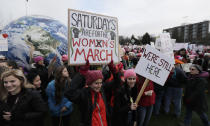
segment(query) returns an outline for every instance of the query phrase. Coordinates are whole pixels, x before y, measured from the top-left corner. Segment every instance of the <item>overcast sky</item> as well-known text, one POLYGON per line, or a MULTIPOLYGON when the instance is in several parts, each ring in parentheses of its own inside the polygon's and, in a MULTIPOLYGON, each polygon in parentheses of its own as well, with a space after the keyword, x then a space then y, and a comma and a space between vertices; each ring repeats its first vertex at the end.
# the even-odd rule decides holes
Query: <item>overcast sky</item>
MULTIPOLYGON (((60 21, 67 26, 67 12, 68 8, 74 9, 96 13, 117 17, 119 22, 119 34, 130 37, 133 33, 136 36, 142 35, 147 32, 150 34, 158 35, 164 29, 177 26, 183 23, 192 23, 199 22, 205 20, 210 20, 210 0, 28 0, 27 7, 28 5, 27 14, 30 15, 39 15, 48 16, 60 21)), ((0 28, 6 25, 10 22, 19 18, 26 15, 26 0, 0 0, 0 28)))

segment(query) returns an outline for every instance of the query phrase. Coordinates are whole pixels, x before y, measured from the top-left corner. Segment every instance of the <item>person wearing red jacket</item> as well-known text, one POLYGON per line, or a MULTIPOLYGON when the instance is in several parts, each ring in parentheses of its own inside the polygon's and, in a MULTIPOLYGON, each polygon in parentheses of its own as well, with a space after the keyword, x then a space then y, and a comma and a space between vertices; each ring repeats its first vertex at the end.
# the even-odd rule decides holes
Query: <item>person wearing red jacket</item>
MULTIPOLYGON (((151 117, 153 109, 153 105, 155 104, 155 97, 156 95, 154 91, 154 86, 152 81, 149 81, 149 82, 146 88, 145 89, 143 94, 138 104, 137 113, 137 126, 147 126, 151 117)), ((137 82, 138 84, 138 90, 140 91, 143 85, 145 78, 144 78, 141 76, 139 76, 139 81, 137 82)))

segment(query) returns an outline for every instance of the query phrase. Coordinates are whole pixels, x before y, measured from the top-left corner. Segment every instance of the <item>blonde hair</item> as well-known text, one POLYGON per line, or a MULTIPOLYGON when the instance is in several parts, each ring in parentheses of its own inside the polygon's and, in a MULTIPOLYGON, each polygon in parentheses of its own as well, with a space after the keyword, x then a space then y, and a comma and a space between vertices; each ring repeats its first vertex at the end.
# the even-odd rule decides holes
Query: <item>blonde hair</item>
POLYGON ((18 79, 19 79, 21 83, 21 87, 24 88, 28 87, 27 86, 27 80, 22 71, 17 69, 12 69, 8 70, 2 73, 0 83, 1 81, 0 88, 0 99, 1 101, 5 101, 6 100, 8 96, 8 92, 5 88, 3 82, 4 84, 4 80, 6 77, 13 76, 18 79))

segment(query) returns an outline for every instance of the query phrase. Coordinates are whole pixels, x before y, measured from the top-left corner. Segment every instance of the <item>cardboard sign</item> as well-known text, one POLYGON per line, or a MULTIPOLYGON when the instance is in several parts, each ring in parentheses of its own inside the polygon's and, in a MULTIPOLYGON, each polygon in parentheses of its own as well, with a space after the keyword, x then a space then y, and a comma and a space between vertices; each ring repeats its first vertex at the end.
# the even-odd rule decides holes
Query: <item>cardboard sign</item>
POLYGON ((87 59, 89 60, 90 64, 94 65, 95 64, 103 64, 108 63, 113 59, 114 63, 120 62, 119 61, 119 52, 118 25, 118 19, 115 17, 106 16, 87 12, 69 9, 68 12, 68 33, 69 39, 68 37, 69 47, 69 59, 70 65, 83 64, 85 64, 87 59))
POLYGON ((155 48, 157 49, 161 49, 162 45, 161 47, 162 43, 161 45, 161 39, 159 38, 157 38, 155 42, 155 48))
POLYGON ((181 64, 181 66, 184 72, 185 71, 186 72, 190 72, 190 66, 193 64, 191 63, 184 63, 186 64, 181 64))
POLYGON ((171 39, 172 46, 174 47, 176 42, 176 39, 171 39))
MULTIPOLYGON (((173 43, 175 43, 175 40, 170 38, 170 34, 168 33, 162 33, 161 35, 160 33, 160 38, 157 38, 156 41, 155 45, 156 49, 159 49, 159 51, 171 58, 175 57, 174 56, 173 49, 173 43)), ((173 59, 173 63, 175 64, 175 62, 173 59)))
POLYGON ((150 42, 151 47, 155 48, 155 46, 154 42, 150 42))
POLYGON ((189 46, 188 46, 190 50, 196 50, 196 44, 189 44, 189 46))
POLYGON ((8 51, 8 39, 3 37, 0 33, 0 51, 8 51))
POLYGON ((175 43, 174 50, 179 50, 183 48, 185 48, 187 51, 188 47, 188 43, 175 43))
POLYGON ((163 86, 164 85, 167 78, 171 70, 174 65, 173 64, 173 59, 163 54, 159 51, 156 49, 155 49, 148 45, 147 44, 138 63, 135 69, 135 72, 140 75, 159 84, 163 86))

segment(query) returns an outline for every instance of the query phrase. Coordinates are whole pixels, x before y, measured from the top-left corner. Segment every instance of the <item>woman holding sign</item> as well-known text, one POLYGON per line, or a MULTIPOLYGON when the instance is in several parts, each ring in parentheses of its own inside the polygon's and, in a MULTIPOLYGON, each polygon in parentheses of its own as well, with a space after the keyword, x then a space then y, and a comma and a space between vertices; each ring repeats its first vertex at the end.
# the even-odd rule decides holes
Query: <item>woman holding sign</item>
POLYGON ((134 69, 129 69, 124 72, 124 77, 125 81, 123 85, 122 86, 119 90, 117 90, 114 100, 113 116, 113 120, 114 120, 113 126, 118 126, 116 125, 123 126, 133 126, 133 124, 135 120, 135 111, 137 108, 137 104, 133 101, 136 100, 137 94, 136 78, 136 74, 134 71, 134 69))
POLYGON ((86 65, 81 67, 80 68, 79 73, 75 75, 75 76, 72 80, 71 86, 69 90, 65 93, 65 96, 74 103, 78 105, 81 113, 81 117, 80 126, 110 126, 111 124, 109 109, 108 107, 106 94, 109 93, 106 91, 113 91, 111 90, 114 85, 118 83, 115 79, 117 75, 118 74, 113 74, 114 78, 114 80, 110 82, 106 83, 103 82, 103 78, 102 71, 100 70, 89 70, 89 61, 87 61, 86 65))

